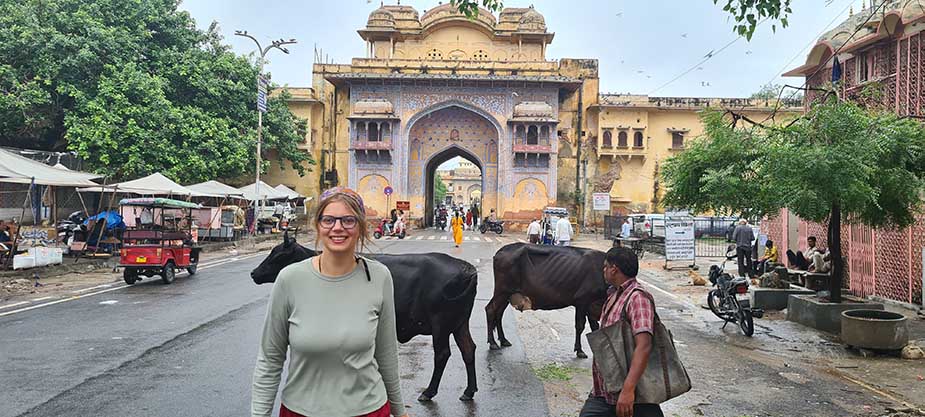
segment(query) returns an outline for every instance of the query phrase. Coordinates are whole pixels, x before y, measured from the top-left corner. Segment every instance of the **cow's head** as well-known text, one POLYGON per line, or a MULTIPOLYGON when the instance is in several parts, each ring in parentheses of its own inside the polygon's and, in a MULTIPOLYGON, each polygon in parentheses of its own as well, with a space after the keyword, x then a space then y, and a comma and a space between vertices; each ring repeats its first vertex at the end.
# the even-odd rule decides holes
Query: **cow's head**
POLYGON ((283 242, 273 248, 267 258, 251 272, 251 277, 256 284, 270 283, 275 282, 277 276, 282 269, 289 265, 309 258, 316 255, 316 251, 304 247, 297 243, 295 238, 290 238, 287 231, 283 237, 283 242))

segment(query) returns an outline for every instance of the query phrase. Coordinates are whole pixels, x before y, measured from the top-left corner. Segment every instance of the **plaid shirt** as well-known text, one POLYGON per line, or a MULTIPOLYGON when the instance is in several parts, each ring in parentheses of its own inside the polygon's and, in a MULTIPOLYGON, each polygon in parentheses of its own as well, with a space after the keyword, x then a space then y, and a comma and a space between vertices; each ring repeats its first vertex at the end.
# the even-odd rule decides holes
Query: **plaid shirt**
MULTIPOLYGON (((645 332, 652 333, 654 325, 653 307, 650 299, 637 291, 632 293, 633 289, 638 288, 645 292, 634 277, 623 283, 619 289, 612 288, 608 289, 608 295, 600 323, 601 328, 610 326, 620 321, 624 305, 626 305, 630 323, 634 335, 645 332)), ((603 378, 594 362, 592 366, 593 387, 591 395, 597 397, 603 397, 609 404, 613 405, 617 404, 618 395, 606 392, 603 378)))

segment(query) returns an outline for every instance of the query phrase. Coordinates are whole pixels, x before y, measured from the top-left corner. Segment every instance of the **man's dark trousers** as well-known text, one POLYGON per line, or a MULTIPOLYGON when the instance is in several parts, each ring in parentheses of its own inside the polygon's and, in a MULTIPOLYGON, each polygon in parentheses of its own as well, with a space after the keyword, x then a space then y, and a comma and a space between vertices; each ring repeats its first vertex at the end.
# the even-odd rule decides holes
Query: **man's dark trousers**
POLYGON ((752 267, 753 269, 751 253, 751 248, 745 247, 737 247, 736 251, 738 260, 738 271, 739 275, 747 277, 751 275, 752 267))
MULTIPOLYGON (((588 398, 581 411, 578 417, 616 417, 616 407, 607 403, 603 397, 596 397, 592 396, 588 398)), ((658 404, 635 404, 633 417, 662 417, 664 416, 658 404)))

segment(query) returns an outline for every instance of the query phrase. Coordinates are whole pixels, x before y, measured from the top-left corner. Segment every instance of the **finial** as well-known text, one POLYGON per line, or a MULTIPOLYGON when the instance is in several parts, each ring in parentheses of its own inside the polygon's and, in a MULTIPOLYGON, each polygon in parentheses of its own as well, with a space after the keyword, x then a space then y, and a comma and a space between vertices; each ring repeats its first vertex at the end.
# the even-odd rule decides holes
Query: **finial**
POLYGON ((866 10, 866 2, 865 2, 862 0, 861 5, 861 9, 862 11, 866 10))
POLYGON ((849 9, 849 17, 853 16, 854 13, 853 6, 852 4, 849 9))

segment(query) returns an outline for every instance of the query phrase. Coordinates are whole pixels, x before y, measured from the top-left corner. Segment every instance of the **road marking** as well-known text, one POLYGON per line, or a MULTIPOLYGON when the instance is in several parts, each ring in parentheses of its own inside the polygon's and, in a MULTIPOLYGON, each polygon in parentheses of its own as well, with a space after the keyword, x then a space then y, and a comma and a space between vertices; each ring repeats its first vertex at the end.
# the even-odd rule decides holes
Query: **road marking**
POLYGON ((473 239, 469 236, 467 236, 463 238, 465 239, 463 240, 467 241, 471 241, 473 239))
POLYGON ((99 304, 104 305, 113 305, 119 302, 117 301, 119 300, 107 300, 99 302, 99 304))
POLYGON ((448 237, 446 236, 442 236, 440 240, 448 240, 448 237))
POLYGON ((481 241, 481 238, 476 236, 477 237, 473 237, 473 240, 477 241, 481 241))
POLYGON ((53 298, 52 296, 45 296, 47 297, 43 297, 35 299, 29 300, 32 302, 37 302, 47 300, 53 298))
MULTIPOLYGON (((130 286, 126 284, 117 286, 90 293, 75 295, 65 298, 41 304, 34 305, 15 310, 0 313, 0 317, 11 315, 36 309, 41 308, 79 299, 123 289, 130 286)), ((267 252, 259 252, 249 256, 237 258, 239 260, 244 260, 265 255, 267 252)), ((220 263, 218 262, 207 265, 201 266, 197 269, 201 270, 231 262, 232 261, 220 263)), ((30 303, 27 301, 22 302, 0 307, 1 308, 7 308, 30 303)), ((185 271, 177 276, 188 275, 185 271)), ((107 286, 111 286, 115 284, 104 284, 107 286)), ((92 288, 99 288, 99 286, 92 288)))
POLYGON ((641 279, 637 277, 637 281, 638 281, 662 293, 667 296, 676 300, 681 300, 679 299, 681 298, 676 295, 664 290, 653 284, 641 279))
POLYGON ((425 236, 419 236, 414 240, 422 240, 424 237, 425 236))
POLYGON ((428 239, 429 240, 433 240, 437 237, 435 236, 431 235, 433 236, 429 236, 428 239))
POLYGON ((29 304, 29 301, 22 301, 20 302, 14 303, 9 305, 1 306, 0 305, 0 309, 12 308, 13 307, 26 304, 29 304))
POLYGON ((79 294, 83 292, 89 291, 100 288, 107 288, 112 286, 115 284, 101 284, 103 285, 99 285, 92 287, 86 288, 74 291, 71 292, 74 294, 79 294))

